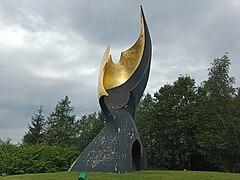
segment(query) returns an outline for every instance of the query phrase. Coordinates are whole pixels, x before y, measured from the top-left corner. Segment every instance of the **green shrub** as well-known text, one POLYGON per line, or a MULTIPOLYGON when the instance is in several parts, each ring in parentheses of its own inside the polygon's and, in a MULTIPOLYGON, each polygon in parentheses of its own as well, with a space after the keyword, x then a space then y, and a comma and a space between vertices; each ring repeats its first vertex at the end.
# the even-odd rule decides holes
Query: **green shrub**
POLYGON ((8 174, 15 174, 34 173, 38 173, 55 172, 64 171, 68 170, 71 165, 80 153, 75 150, 68 147, 54 146, 41 145, 23 146, 16 145, 9 143, 4 142, 0 142, 0 173, 6 172, 8 174))

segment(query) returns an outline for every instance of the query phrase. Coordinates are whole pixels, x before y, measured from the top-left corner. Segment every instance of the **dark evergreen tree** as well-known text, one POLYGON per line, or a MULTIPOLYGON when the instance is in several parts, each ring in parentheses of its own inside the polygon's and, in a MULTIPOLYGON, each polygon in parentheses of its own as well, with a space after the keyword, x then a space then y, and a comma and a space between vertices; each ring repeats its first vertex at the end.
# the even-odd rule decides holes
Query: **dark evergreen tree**
POLYGON ((44 142, 44 136, 45 128, 44 130, 45 123, 45 119, 43 115, 43 109, 41 105, 39 109, 38 108, 38 113, 37 113, 33 116, 31 120, 31 124, 28 124, 28 132, 24 134, 22 141, 24 146, 25 145, 31 145, 40 144, 44 142))
POLYGON ((51 113, 47 119, 47 126, 45 142, 50 145, 55 145, 53 144, 64 146, 74 146, 74 144, 77 132, 76 119, 75 121, 76 116, 71 114, 75 108, 70 106, 71 102, 68 96, 67 95, 64 99, 60 100, 56 106, 54 111, 51 113))

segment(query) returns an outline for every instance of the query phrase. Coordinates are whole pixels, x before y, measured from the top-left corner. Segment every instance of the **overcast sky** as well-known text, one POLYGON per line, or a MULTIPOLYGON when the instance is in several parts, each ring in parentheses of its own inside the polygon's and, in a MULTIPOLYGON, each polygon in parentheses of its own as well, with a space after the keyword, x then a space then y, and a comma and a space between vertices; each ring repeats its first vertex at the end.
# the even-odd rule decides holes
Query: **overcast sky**
POLYGON ((227 51, 231 60, 231 75, 236 77, 236 86, 240 86, 240 65, 239 61, 240 47, 240 0, 234 0, 121 0, 11 0, 0 0, 0 139, 4 140, 10 137, 15 143, 21 141, 33 114, 37 112, 37 108, 42 105, 46 117, 53 111, 58 101, 68 95, 75 109, 74 113, 79 116, 101 110, 98 104, 97 89, 98 71, 105 48, 110 44, 114 62, 118 61, 120 53, 130 47, 138 37, 140 30, 140 10, 139 5, 142 3, 152 39, 153 52, 150 78, 145 93, 153 93, 166 83, 172 84, 180 74, 187 74, 195 79, 197 85, 207 79, 206 70, 214 59, 222 57, 227 51))

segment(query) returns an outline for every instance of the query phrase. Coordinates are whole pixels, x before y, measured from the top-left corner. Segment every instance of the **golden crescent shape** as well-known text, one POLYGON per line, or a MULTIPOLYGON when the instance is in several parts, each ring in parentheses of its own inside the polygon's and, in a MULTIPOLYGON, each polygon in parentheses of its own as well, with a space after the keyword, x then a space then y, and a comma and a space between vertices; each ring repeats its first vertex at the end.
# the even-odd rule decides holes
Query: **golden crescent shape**
POLYGON ((102 62, 100 66, 99 74, 98 85, 98 96, 99 100, 102 95, 108 96, 108 94, 105 89, 103 83, 103 79, 104 73, 106 66, 107 63, 110 56, 109 53, 110 55, 110 46, 108 46, 104 53, 103 57, 102 58, 102 62))
POLYGON ((110 48, 108 47, 104 54, 101 65, 99 75, 99 90, 98 94, 99 98, 103 95, 109 96, 106 90, 114 88, 119 86, 125 83, 133 74, 139 65, 143 55, 145 39, 144 30, 144 22, 142 12, 141 14, 141 31, 139 36, 137 40, 133 46, 127 50, 122 52, 121 55, 119 62, 115 64, 112 60, 111 55, 109 57, 109 52, 110 48))

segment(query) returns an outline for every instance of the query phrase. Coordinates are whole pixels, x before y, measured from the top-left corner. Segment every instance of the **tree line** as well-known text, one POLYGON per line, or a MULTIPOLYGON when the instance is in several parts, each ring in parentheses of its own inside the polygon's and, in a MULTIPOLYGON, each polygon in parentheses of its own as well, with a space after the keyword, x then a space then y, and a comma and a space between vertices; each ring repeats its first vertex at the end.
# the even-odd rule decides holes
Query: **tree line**
MULTIPOLYGON (((235 78, 229 76, 230 60, 226 53, 223 57, 215 59, 207 70, 208 79, 197 86, 194 79, 188 75, 182 75, 172 84, 167 84, 160 88, 154 95, 146 94, 141 100, 137 108, 136 117, 136 122, 147 156, 149 169, 200 170, 222 171, 233 172, 240 172, 240 88, 234 88, 235 78)), ((68 96, 66 96, 58 102, 53 112, 47 118, 43 114, 43 107, 41 106, 33 116, 28 126, 28 130, 23 137, 21 147, 27 148, 41 146, 46 148, 51 147, 55 147, 70 148, 72 152, 68 164, 70 166, 72 162, 96 135, 103 128, 105 119, 102 112, 96 112, 83 116, 78 119, 73 113, 74 109, 68 96)), ((2 144, 7 144, 0 140, 0 152, 2 144)))
POLYGON ((76 115, 73 114, 74 107, 71 106, 71 102, 68 96, 65 96, 65 98, 60 100, 57 104, 53 112, 46 118, 44 117, 43 112, 43 108, 41 105, 36 114, 32 117, 31 122, 28 126, 28 130, 23 137, 22 142, 23 145, 26 146, 38 144, 45 144, 50 146, 55 145, 59 145, 63 147, 71 147, 78 150, 80 153, 98 133, 102 129, 104 125, 104 116, 102 112, 95 112, 88 115, 84 115, 79 119, 76 118, 76 115))
POLYGON ((151 168, 156 169, 177 169, 222 171, 233 172, 240 172, 240 89, 234 87, 235 78, 229 76, 230 60, 226 54, 221 58, 215 59, 208 70, 208 79, 197 86, 194 79, 187 75, 179 77, 172 85, 167 84, 162 87, 152 96, 148 94, 144 97, 138 107, 137 116, 137 123, 148 158, 148 162, 151 168))

